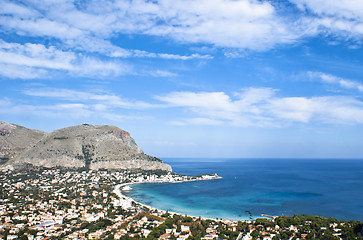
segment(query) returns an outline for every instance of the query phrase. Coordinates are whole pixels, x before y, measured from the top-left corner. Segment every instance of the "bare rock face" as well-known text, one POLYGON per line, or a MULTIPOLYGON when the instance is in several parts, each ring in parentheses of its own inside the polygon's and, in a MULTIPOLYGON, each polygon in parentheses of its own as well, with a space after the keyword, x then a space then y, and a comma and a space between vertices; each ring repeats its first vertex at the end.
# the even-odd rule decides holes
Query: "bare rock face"
POLYGON ((57 130, 47 134, 35 144, 24 151, 20 154, 13 163, 14 166, 29 163, 36 166, 53 167, 61 166, 62 167, 85 167, 91 169, 135 169, 154 170, 158 169, 168 171, 172 170, 170 166, 164 163, 159 159, 145 154, 137 145, 129 133, 114 126, 103 126, 83 124, 78 126, 69 127, 57 130))
POLYGON ((29 129, 18 125, 6 122, 0 121, 0 164, 4 164, 17 158, 23 151, 32 146, 42 138, 46 135, 46 133, 38 130, 29 129))

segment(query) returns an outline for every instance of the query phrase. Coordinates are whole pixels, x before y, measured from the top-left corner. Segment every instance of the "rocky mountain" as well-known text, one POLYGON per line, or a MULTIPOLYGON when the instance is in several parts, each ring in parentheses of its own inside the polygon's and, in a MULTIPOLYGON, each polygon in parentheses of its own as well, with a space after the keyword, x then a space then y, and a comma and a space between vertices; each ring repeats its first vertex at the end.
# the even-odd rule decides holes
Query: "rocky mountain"
POLYGON ((8 161, 16 159, 21 153, 33 145, 46 135, 46 133, 38 130, 29 129, 18 125, 6 122, 0 121, 0 164, 4 164, 8 161))
POLYGON ((85 167, 91 169, 98 169, 102 168, 109 169, 135 169, 154 170, 158 169, 162 170, 171 171, 171 167, 163 162, 159 159, 145 154, 137 145, 129 133, 114 126, 103 126, 83 124, 78 126, 68 127, 54 131, 48 134, 44 133, 38 138, 35 137, 31 138, 33 141, 30 145, 7 162, 7 164, 16 167, 29 163, 36 166, 53 167, 59 166, 64 167, 85 167))

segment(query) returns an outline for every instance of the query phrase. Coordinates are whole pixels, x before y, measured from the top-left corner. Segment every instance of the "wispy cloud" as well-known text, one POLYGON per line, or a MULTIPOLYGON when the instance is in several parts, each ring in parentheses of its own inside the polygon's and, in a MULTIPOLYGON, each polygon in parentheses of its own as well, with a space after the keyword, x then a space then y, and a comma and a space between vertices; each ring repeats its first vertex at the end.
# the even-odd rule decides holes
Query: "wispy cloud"
POLYGON ((48 48, 41 44, 30 44, 28 43, 24 45, 16 43, 10 43, 0 40, 0 60, 2 63, 20 65, 24 65, 30 67, 39 67, 52 69, 65 70, 74 70, 72 62, 76 60, 76 57, 74 53, 60 51, 53 47, 48 48))
POLYGON ((131 112, 125 111, 127 112, 121 115, 120 110, 125 109, 141 109, 148 108, 150 105, 146 103, 126 101, 117 96, 104 94, 96 94, 84 92, 63 89, 59 89, 58 94, 54 89, 42 90, 37 92, 37 89, 24 91, 23 93, 29 96, 47 98, 47 101, 40 101, 40 104, 33 103, 33 104, 28 103, 26 104, 6 98, 0 99, 0 114, 12 115, 33 116, 50 119, 78 120, 91 119, 100 119, 120 122, 131 119, 136 120, 144 119, 146 116, 139 116, 135 115, 131 112))
POLYGON ((171 54, 163 53, 152 53, 144 51, 136 50, 131 50, 131 57, 141 57, 154 58, 158 58, 174 60, 183 60, 202 59, 213 59, 213 56, 207 55, 196 54, 186 55, 171 54))
MULTIPOLYGON (((54 76, 58 72, 67 73, 74 76, 94 76, 101 77, 127 75, 137 75, 141 73, 134 71, 133 66, 118 60, 104 60, 91 56, 69 51, 62 51, 53 46, 47 47, 42 44, 33 44, 29 43, 23 44, 6 42, 0 39, 0 75, 9 78, 31 79, 38 78, 49 78, 52 73, 54 76)), ((156 77, 175 77, 177 74, 167 71, 155 69, 153 70, 145 70, 140 74, 156 77)), ((183 58, 183 56, 176 55, 173 55, 166 57, 172 59, 183 58)), ((190 58, 197 57, 203 58, 201 56, 189 56, 190 58)))
POLYGON ((174 92, 167 95, 156 98, 172 107, 181 107, 189 110, 191 117, 187 119, 175 120, 173 124, 226 124, 240 126, 281 127, 288 124, 297 123, 359 124, 363 124, 363 103, 353 98, 337 96, 328 96, 308 98, 306 97, 279 97, 275 96, 276 90, 267 88, 249 88, 231 96, 223 92, 174 92))
POLYGON ((83 104, 79 103, 74 103, 46 105, 41 105, 19 104, 9 101, 0 101, 0 113, 10 115, 21 115, 43 117, 52 119, 56 118, 63 119, 71 119, 86 118, 96 114, 95 112, 87 106, 83 104))
POLYGON ((22 79, 33 78, 43 76, 52 71, 60 71, 79 76, 116 76, 133 73, 130 66, 121 62, 109 61, 105 61, 92 57, 74 53, 74 52, 58 50, 53 46, 47 47, 41 44, 37 44, 25 43, 27 44, 10 43, 0 40, 0 71, 0 75, 11 78, 24 78, 22 79), (5 67, 10 67, 10 72, 6 71, 5 67))
POLYGON ((28 79, 45 78, 49 77, 48 72, 47 70, 31 67, 24 66, 11 64, 1 63, 0 64, 0 76, 2 76, 11 79, 15 78, 24 79, 28 79))
POLYGON ((2 9, 0 11, 0 25, 3 31, 10 32, 26 36, 43 37, 52 38, 59 41, 68 48, 81 50, 87 52, 100 53, 109 57, 126 58, 131 57, 154 58, 160 58, 181 60, 200 59, 209 59, 213 56, 205 55, 201 55, 197 53, 189 55, 181 55, 169 53, 156 53, 132 49, 126 49, 111 43, 110 38, 118 34, 123 34, 136 33, 141 25, 148 24, 143 22, 143 17, 139 15, 140 9, 134 8, 138 6, 144 9, 143 4, 147 7, 148 3, 136 2, 130 2, 130 7, 127 4, 106 2, 102 3, 96 2, 85 2, 83 8, 74 3, 66 1, 49 2, 47 1, 30 1, 19 3, 1 0, 2 9))
POLYGON ((24 90, 23 94, 30 96, 42 97, 46 97, 52 99, 56 99, 71 102, 81 102, 88 105, 92 106, 98 110, 117 107, 119 108, 132 109, 137 109, 154 108, 159 106, 145 102, 141 101, 132 101, 124 99, 119 96, 112 94, 102 93, 71 90, 71 89, 46 88, 44 89, 32 89, 24 90))
POLYGON ((305 10, 309 10, 313 12, 318 15, 324 15, 337 17, 341 18, 363 20, 363 6, 360 1, 350 0, 344 0, 346 1, 338 0, 330 0, 328 3, 324 0, 289 0, 295 3, 300 9, 305 10))
MULTIPOLYGON (((274 7, 269 2, 245 1, 202 0, 198 1, 181 1, 177 0, 172 2, 168 1, 159 1, 149 5, 143 9, 144 18, 138 18, 133 11, 127 12, 143 23, 138 31, 146 34, 170 37, 178 41, 197 43, 201 43, 212 44, 219 47, 230 47, 257 50, 263 50, 271 48, 278 44, 289 43, 294 42, 298 36, 282 18, 276 14, 274 7)), ((134 9, 132 5, 137 5, 132 1, 130 9, 134 9)))
POLYGON ((312 13, 311 15, 306 17, 305 25, 310 26, 313 34, 326 33, 345 39, 352 39, 361 44, 361 37, 363 33, 363 7, 362 2, 353 0, 342 1, 340 0, 332 0, 328 1, 320 0, 289 0, 294 3, 304 12, 312 13))
POLYGON ((359 82, 351 80, 338 77, 333 75, 320 72, 308 72, 308 75, 312 78, 317 79, 322 82, 324 83, 333 84, 338 86, 341 88, 356 90, 360 92, 363 92, 363 84, 362 84, 359 82))
MULTIPOLYGON (((7 98, 0 100, 1 112, 9 114, 20 114, 25 112, 32 114, 49 117, 53 115, 58 116, 64 112, 63 116, 77 118, 97 116, 104 119, 113 119, 119 121, 130 119, 141 119, 133 114, 134 110, 151 112, 155 109, 175 110, 182 109, 175 117, 170 117, 167 121, 174 125, 226 125, 238 127, 283 127, 295 124, 363 124, 363 102, 352 97, 340 96, 300 97, 278 97, 276 89, 266 88, 254 88, 250 87, 229 95, 224 92, 174 92, 161 96, 153 96, 157 103, 126 99, 114 94, 99 92, 76 91, 69 89, 54 89, 50 88, 25 90, 21 93, 31 97, 47 98, 48 105, 26 105, 13 103, 7 98), (124 115, 120 114, 121 110, 128 113, 124 115)), ((142 114, 143 118, 148 117, 142 114)))
MULTIPOLYGON (((124 58, 135 57, 173 59, 178 60, 209 59, 214 57, 209 55, 194 54, 184 55, 169 53, 156 53, 135 49, 126 49, 111 42, 110 39, 120 34, 139 34, 173 39, 177 42, 200 43, 225 48, 234 48, 242 50, 267 50, 282 44, 294 43, 307 36, 315 36, 322 33, 327 33, 350 38, 358 38, 363 32, 363 9, 359 1, 349 0, 350 1, 333 0, 328 2, 321 0, 289 0, 301 9, 293 17, 281 15, 274 4, 268 1, 244 0, 246 1, 216 0, 132 1, 91 1, 85 2, 81 5, 71 1, 29 1, 18 3, 1 0, 0 25, 3 31, 28 36, 52 38, 59 41, 68 48, 81 50, 87 52, 97 52, 109 57, 124 58), (306 12, 311 13, 307 17, 306 12)), ((230 57, 242 56, 240 51, 227 51, 226 55, 230 57)))
POLYGON ((177 74, 172 72, 161 70, 155 70, 153 71, 146 71, 139 74, 143 75, 147 75, 155 77, 176 77, 179 75, 177 74))

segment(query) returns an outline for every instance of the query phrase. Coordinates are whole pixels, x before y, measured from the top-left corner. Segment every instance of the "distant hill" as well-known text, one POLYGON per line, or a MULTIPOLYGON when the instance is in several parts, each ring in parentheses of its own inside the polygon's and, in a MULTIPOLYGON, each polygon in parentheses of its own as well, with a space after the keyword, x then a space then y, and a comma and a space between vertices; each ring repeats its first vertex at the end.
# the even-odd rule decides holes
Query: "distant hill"
POLYGON ((162 170, 171 171, 171 167, 167 164, 163 163, 160 159, 145 154, 137 145, 129 133, 114 126, 108 126, 90 125, 86 124, 59 129, 49 133, 28 129, 17 125, 4 122, 1 122, 0 129, 1 133, 0 138, 0 150, 3 155, 3 164, 9 167, 20 167, 28 163, 36 166, 53 167, 85 167, 91 169, 127 169, 162 170), (13 148, 12 152, 6 151, 13 148))

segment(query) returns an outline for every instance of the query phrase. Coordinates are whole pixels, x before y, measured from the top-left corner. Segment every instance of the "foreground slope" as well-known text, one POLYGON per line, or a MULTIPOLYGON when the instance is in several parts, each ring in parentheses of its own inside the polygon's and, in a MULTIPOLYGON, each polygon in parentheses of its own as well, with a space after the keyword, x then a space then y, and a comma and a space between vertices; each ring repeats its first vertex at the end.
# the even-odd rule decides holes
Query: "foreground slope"
POLYGON ((171 167, 163 162, 159 159, 145 154, 137 145, 129 133, 114 126, 104 126, 83 124, 81 125, 69 127, 57 130, 45 135, 38 141, 18 155, 11 163, 12 166, 17 167, 29 163, 36 166, 53 167, 85 167, 91 169, 98 169, 102 168, 109 169, 127 169, 162 170, 171 171, 171 167))

